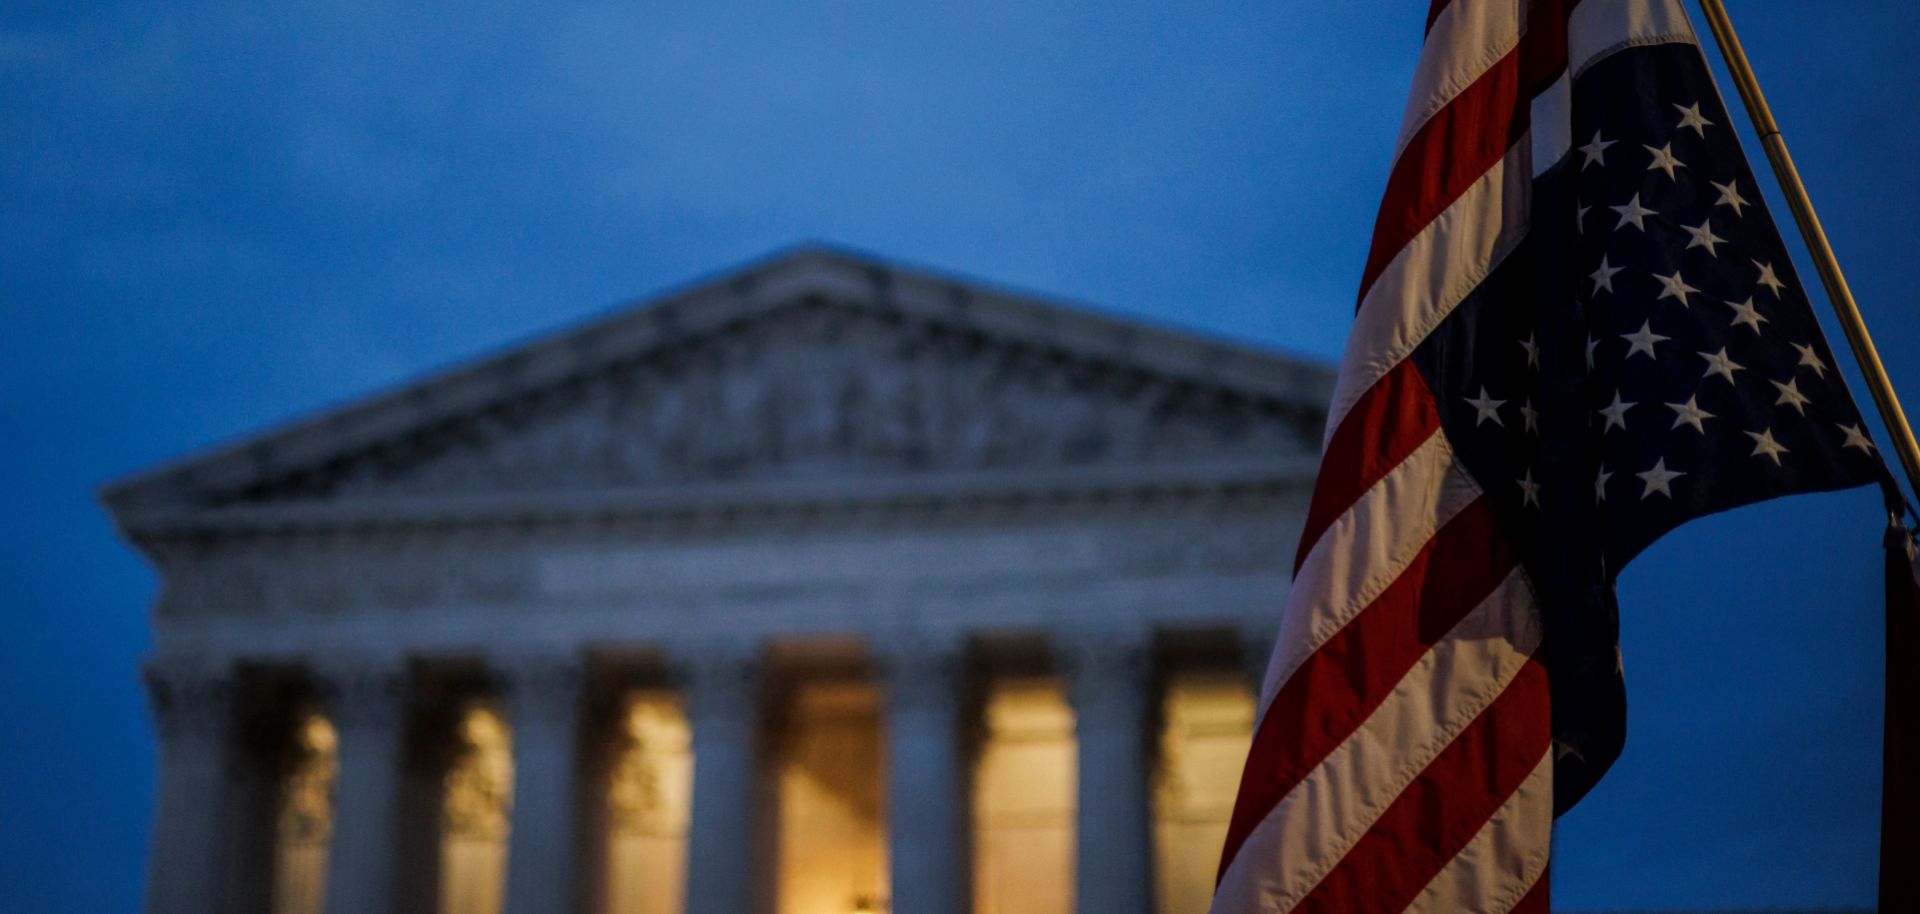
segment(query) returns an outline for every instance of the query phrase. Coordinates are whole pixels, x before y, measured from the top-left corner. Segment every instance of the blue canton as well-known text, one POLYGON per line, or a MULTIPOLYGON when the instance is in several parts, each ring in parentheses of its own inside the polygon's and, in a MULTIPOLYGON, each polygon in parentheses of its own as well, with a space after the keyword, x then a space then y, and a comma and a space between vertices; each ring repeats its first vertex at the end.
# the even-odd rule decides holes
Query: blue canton
POLYGON ((1579 74, 1572 87, 1572 151, 1534 180, 1530 232, 1413 356, 1440 404, 1444 429, 1473 478, 1497 506, 1542 605, 1545 662, 1553 685, 1557 810, 1571 807, 1618 756, 1625 734, 1625 699, 1613 583, 1620 569, 1661 535, 1690 519, 1776 496, 1879 482, 1885 470, 1810 306, 1698 47, 1670 44, 1622 50, 1579 74))

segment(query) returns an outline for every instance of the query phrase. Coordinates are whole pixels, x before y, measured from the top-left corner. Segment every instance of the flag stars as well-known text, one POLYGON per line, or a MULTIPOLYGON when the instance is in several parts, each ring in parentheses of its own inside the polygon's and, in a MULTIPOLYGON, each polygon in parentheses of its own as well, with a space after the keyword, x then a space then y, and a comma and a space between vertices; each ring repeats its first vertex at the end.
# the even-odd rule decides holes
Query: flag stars
POLYGON ((1754 260, 1753 262, 1760 272, 1757 284, 1769 288, 1777 300, 1785 287, 1783 282, 1779 279, 1773 266, 1769 263, 1754 260))
POLYGON ((1640 196, 1637 192, 1626 204, 1608 207, 1614 212, 1620 214, 1620 220, 1615 228, 1619 230, 1630 224, 1644 232, 1645 231, 1644 218, 1650 215, 1655 215, 1657 211, 1641 206, 1640 196))
POLYGON ((1598 469, 1595 482, 1595 503, 1604 503, 1606 499, 1606 485, 1614 474, 1608 471, 1603 463, 1598 469))
POLYGON ((1708 362, 1708 367, 1703 378, 1718 375, 1724 376, 1729 383, 1735 383, 1734 372, 1744 370, 1744 366, 1733 361, 1727 354, 1726 347, 1722 347, 1717 353, 1702 352, 1698 354, 1708 362))
POLYGON ((1714 122, 1705 118, 1701 112, 1699 103, 1689 106, 1683 106, 1676 103, 1672 106, 1682 113, 1682 118, 1675 130, 1693 128, 1699 136, 1704 137, 1706 127, 1714 126, 1714 122))
POLYGON ((1530 334, 1526 338, 1519 340, 1518 344, 1525 352, 1528 367, 1537 369, 1539 365, 1539 347, 1536 342, 1536 334, 1530 334))
POLYGON ((1654 157, 1648 166, 1648 171, 1659 170, 1665 172, 1670 179, 1676 179, 1676 170, 1687 166, 1678 160, 1671 151, 1671 142, 1661 147, 1657 148, 1647 145, 1643 147, 1654 157))
POLYGON ((1657 334, 1650 330, 1650 320, 1643 322, 1642 328, 1635 333, 1623 334, 1619 337, 1630 343, 1630 348, 1626 358, 1630 360, 1635 354, 1644 353, 1651 359, 1658 360, 1654 347, 1656 343, 1669 340, 1670 337, 1657 334))
POLYGON ((1836 424, 1846 437, 1843 448, 1856 448, 1865 453, 1871 455, 1874 451, 1874 445, 1861 428, 1856 424, 1836 424))
POLYGON ((1750 456, 1768 458, 1777 466, 1781 465, 1780 455, 1788 453, 1788 449, 1776 441, 1771 434, 1770 429, 1763 428, 1760 432, 1744 432, 1756 444, 1750 456))
POLYGON ((1824 377, 1824 372, 1826 368, 1817 351, 1811 344, 1789 344, 1801 355, 1796 367, 1806 367, 1811 369, 1817 377, 1824 377))
POLYGON ((1689 296, 1700 291, 1686 283, 1682 277, 1680 272, 1677 268, 1671 275, 1654 274, 1655 278, 1662 284, 1662 291, 1656 301, 1671 298, 1677 299, 1683 307, 1690 307, 1689 296))
POLYGON ((1723 184, 1716 182, 1709 182, 1719 193, 1719 197, 1715 202, 1714 206, 1727 206, 1733 209, 1737 217, 1743 216, 1743 207, 1751 204, 1739 193, 1736 180, 1723 184))
POLYGON ((1586 365, 1588 371, 1591 372, 1595 366, 1596 351, 1601 339, 1595 337, 1589 336, 1585 349, 1586 365))
POLYGON ((1715 415, 1697 407, 1697 396, 1690 396, 1688 400, 1683 403, 1668 403, 1667 406, 1675 411, 1676 415, 1672 428, 1677 429, 1685 425, 1691 425, 1696 431, 1704 434, 1704 420, 1717 417, 1715 415))
POLYGON ((1499 407, 1503 405, 1508 401, 1491 399, 1486 388, 1482 385, 1478 398, 1464 398, 1466 403, 1475 409, 1476 415, 1475 427, 1478 427, 1490 419, 1497 425, 1504 427, 1504 423, 1499 414, 1499 407))
POLYGON ((1617 391, 1613 403, 1597 412, 1606 419, 1602 435, 1616 427, 1625 430, 1626 426, 1624 419, 1625 413, 1637 403, 1623 400, 1617 391))
POLYGON ((1671 499, 1672 495, 1670 487, 1672 481, 1687 474, 1683 472, 1670 470, 1665 466, 1663 457, 1648 471, 1635 474, 1646 485, 1641 497, 1642 501, 1657 492, 1671 499))
POLYGON ((1732 321, 1733 326, 1747 325, 1758 335, 1761 331, 1761 324, 1769 320, 1759 313, 1754 303, 1753 297, 1750 296, 1746 301, 1742 302, 1729 301, 1724 303, 1736 313, 1732 321))
POLYGON ((1576 220, 1576 230, 1577 234, 1584 235, 1584 229, 1588 215, 1591 211, 1593 207, 1589 205, 1581 205, 1577 207, 1576 220))
POLYGON ((1537 508, 1540 506, 1539 497, 1540 484, 1534 480, 1530 467, 1524 476, 1516 481, 1522 493, 1523 506, 1529 504, 1537 508))
POLYGON ((1540 414, 1538 410, 1531 406, 1530 398, 1525 400, 1519 410, 1523 418, 1524 429, 1528 432, 1539 435, 1538 419, 1540 414))
POLYGON ((1593 165, 1605 165, 1604 155, 1607 148, 1615 145, 1615 141, 1604 141, 1601 131, 1596 130, 1592 140, 1587 144, 1578 148, 1585 158, 1582 167, 1582 171, 1593 165))
POLYGON ((1717 256, 1717 244, 1726 243, 1727 239, 1714 235, 1709 219, 1703 221, 1698 227, 1692 227, 1682 226, 1682 230, 1690 236, 1691 240, 1687 246, 1688 250, 1698 247, 1705 247, 1709 256, 1717 256))
POLYGON ((1790 378, 1787 382, 1783 383, 1776 381, 1770 382, 1779 392, 1779 396, 1776 401, 1775 406, 1791 406, 1798 414, 1805 415, 1805 406, 1811 401, 1804 394, 1797 389, 1797 379, 1790 378))
POLYGON ((1608 256, 1604 256, 1597 270, 1590 274, 1590 280, 1594 283, 1593 295, 1597 296, 1602 290, 1610 293, 1614 291, 1612 281, 1614 276, 1622 272, 1624 268, 1611 267, 1608 256))

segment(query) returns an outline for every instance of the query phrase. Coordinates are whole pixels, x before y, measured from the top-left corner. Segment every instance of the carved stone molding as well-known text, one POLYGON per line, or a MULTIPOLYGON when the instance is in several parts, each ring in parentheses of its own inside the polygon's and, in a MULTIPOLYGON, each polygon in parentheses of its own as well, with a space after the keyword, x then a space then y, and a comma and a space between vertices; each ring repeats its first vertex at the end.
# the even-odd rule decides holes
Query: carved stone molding
POLYGON ((808 300, 537 390, 528 391, 469 415, 443 419, 351 457, 281 476, 223 499, 229 504, 335 501, 455 492, 518 492, 666 486, 750 478, 1147 464, 1181 460, 1312 455, 1320 418, 1297 404, 1193 379, 1161 376, 1133 366, 1081 359, 1025 341, 991 337, 934 322, 913 322, 827 300, 808 300))
POLYGON ((198 658, 164 658, 149 662, 143 670, 143 679, 161 740, 220 740, 227 736, 234 724, 236 685, 232 670, 225 665, 198 658))

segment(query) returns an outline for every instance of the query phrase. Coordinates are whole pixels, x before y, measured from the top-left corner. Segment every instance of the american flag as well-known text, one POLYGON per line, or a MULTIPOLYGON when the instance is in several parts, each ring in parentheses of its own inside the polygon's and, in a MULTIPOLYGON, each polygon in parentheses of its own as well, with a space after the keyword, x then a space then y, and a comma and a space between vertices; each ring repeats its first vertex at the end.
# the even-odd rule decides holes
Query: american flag
POLYGON ((1775 496, 1880 482, 1886 474, 1764 202, 1679 0, 1435 0, 1331 408, 1321 465, 1222 860, 1212 912, 1545 911, 1551 822, 1590 790, 1624 743, 1625 705, 1614 581, 1622 566, 1665 532, 1692 518, 1775 496))

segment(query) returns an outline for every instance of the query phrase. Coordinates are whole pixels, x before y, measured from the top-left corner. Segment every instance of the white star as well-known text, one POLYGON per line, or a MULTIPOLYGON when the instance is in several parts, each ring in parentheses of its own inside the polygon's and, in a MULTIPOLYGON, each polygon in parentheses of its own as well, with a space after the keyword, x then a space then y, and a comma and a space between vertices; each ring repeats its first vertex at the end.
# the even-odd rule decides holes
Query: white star
POLYGON ((1539 348, 1535 340, 1535 334, 1531 334, 1526 338, 1517 342, 1526 353, 1528 366, 1537 369, 1539 365, 1539 348))
POLYGON ((1568 756, 1572 756, 1584 763, 1586 759, 1573 742, 1554 739, 1552 743, 1554 754, 1554 760, 1558 762, 1568 756))
POLYGON ((1699 110, 1701 106, 1697 103, 1691 107, 1674 104, 1675 108, 1682 112, 1683 116, 1675 130, 1691 128, 1695 129, 1697 134, 1704 137, 1705 127, 1713 126, 1714 122, 1707 120, 1699 110))
POLYGON ((1665 404, 1676 411, 1677 416, 1671 428, 1677 429, 1683 425, 1691 425, 1699 432, 1704 433, 1703 421, 1716 416, 1700 408, 1696 405, 1697 396, 1692 396, 1684 403, 1671 403, 1665 404))
POLYGON ((1856 448, 1868 454, 1872 454, 1874 450, 1874 445, 1859 426, 1850 424, 1836 424, 1846 436, 1846 440, 1842 447, 1849 448, 1856 448))
POLYGON ((1702 379, 1718 374, 1724 376, 1730 383, 1734 382, 1734 371, 1744 370, 1744 366, 1734 362, 1727 355, 1726 347, 1724 347, 1716 353, 1699 352, 1710 365, 1702 379))
POLYGON ((1777 299, 1784 288, 1784 284, 1778 278, 1772 265, 1755 260, 1752 262, 1760 269, 1760 276, 1757 281, 1758 285, 1769 287, 1777 299))
POLYGON ((1680 271, 1676 268, 1671 275, 1654 274, 1655 278, 1661 282, 1663 289, 1656 301, 1674 297, 1679 300, 1683 307, 1691 307, 1687 296, 1700 290, 1690 286, 1682 279, 1680 271))
POLYGON ((1645 472, 1634 474, 1644 482, 1646 487, 1642 495, 1643 500, 1658 492, 1671 498, 1672 494, 1669 485, 1672 480, 1688 474, 1683 472, 1668 470, 1664 465, 1664 458, 1660 458, 1652 468, 1645 472))
POLYGON ((1809 344, 1805 345, 1799 344, 1789 344, 1800 353, 1800 358, 1796 366, 1804 366, 1813 370, 1817 377, 1824 377, 1825 366, 1814 347, 1809 344))
POLYGON ((1582 167, 1582 172, 1591 165, 1598 164, 1604 166, 1604 154, 1606 149, 1616 142, 1603 140, 1600 131, 1596 131, 1590 143, 1577 149, 1586 157, 1582 167))
POLYGON ((1761 330, 1760 324, 1769 320, 1759 313, 1754 304, 1754 298, 1750 296, 1745 302, 1724 302, 1736 312, 1732 322, 1733 326, 1748 325, 1757 335, 1761 330))
POLYGON ((1587 204, 1577 207, 1576 228, 1577 233, 1583 235, 1584 233, 1584 225, 1590 212, 1593 208, 1587 204))
POLYGON ((1621 214, 1621 218, 1615 229, 1617 230, 1631 224, 1645 232, 1644 217, 1650 215, 1655 215, 1656 211, 1642 207, 1640 203, 1640 195, 1636 193, 1626 205, 1608 207, 1612 211, 1621 214))
POLYGON ((1621 335, 1621 338, 1630 342, 1630 350, 1625 358, 1630 359, 1636 354, 1644 352, 1649 358, 1658 359, 1654 347, 1657 342, 1669 340, 1669 337, 1653 333, 1650 329, 1650 320, 1643 322, 1643 327, 1635 333, 1621 335))
POLYGON ((1691 240, 1687 248, 1703 247, 1707 249, 1709 256, 1717 256, 1716 245, 1727 240, 1714 234, 1711 228, 1709 219, 1702 222, 1700 226, 1694 227, 1681 226, 1683 230, 1691 236, 1691 240))
POLYGON ((1743 215, 1743 207, 1751 204, 1739 192, 1736 181, 1730 181, 1725 185, 1709 181, 1711 185, 1719 191, 1719 196, 1715 203, 1716 206, 1723 205, 1728 206, 1734 209, 1737 217, 1743 215))
POLYGON ((1769 429, 1764 429, 1759 433, 1745 432, 1756 444, 1750 456, 1770 458, 1777 466, 1781 464, 1780 455, 1788 452, 1787 448, 1780 444, 1773 438, 1769 429))
POLYGON ((1525 430, 1535 434, 1539 433, 1538 424, 1539 411, 1531 406, 1530 398, 1523 402, 1520 411, 1523 417, 1525 430))
POLYGON ((1540 486, 1532 477, 1531 468, 1517 483, 1523 494, 1523 505, 1530 504, 1539 507, 1538 495, 1540 486))
POLYGON ((1811 401, 1804 394, 1797 389, 1797 379, 1790 378, 1788 382, 1783 383, 1775 381, 1771 382, 1779 392, 1779 396, 1774 405, 1778 406, 1785 405, 1793 407, 1797 413, 1804 415, 1804 407, 1811 401))
POLYGON ((1595 353, 1601 340, 1590 335, 1585 350, 1587 370, 1592 371, 1595 365, 1595 353))
POLYGON ((1603 256, 1602 262, 1594 273, 1590 274, 1590 279, 1594 284, 1593 295, 1597 296, 1602 291, 1613 292, 1612 282, 1613 277, 1625 269, 1610 267, 1609 257, 1603 256))
POLYGON ((1675 170, 1687 167, 1675 157, 1671 150, 1671 142, 1662 147, 1658 148, 1647 145, 1642 148, 1653 154, 1653 158, 1648 167, 1648 171, 1659 170, 1664 171, 1670 179, 1676 178, 1675 170))
POLYGON ((1613 474, 1607 471, 1603 464, 1598 469, 1595 484, 1595 488, 1596 502, 1604 502, 1606 498, 1605 486, 1613 474))
POLYGON ((1603 434, 1616 427, 1625 430, 1624 416, 1628 409, 1638 404, 1634 402, 1624 402, 1617 391, 1613 401, 1609 406, 1598 411, 1607 420, 1603 428, 1603 434))
POLYGON ((1468 404, 1474 407, 1476 411, 1476 428, 1489 419, 1502 426, 1505 424, 1499 415, 1498 408, 1508 401, 1491 399, 1484 385, 1480 391, 1478 399, 1472 398, 1464 398, 1468 404))

